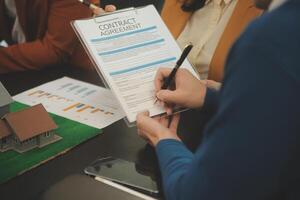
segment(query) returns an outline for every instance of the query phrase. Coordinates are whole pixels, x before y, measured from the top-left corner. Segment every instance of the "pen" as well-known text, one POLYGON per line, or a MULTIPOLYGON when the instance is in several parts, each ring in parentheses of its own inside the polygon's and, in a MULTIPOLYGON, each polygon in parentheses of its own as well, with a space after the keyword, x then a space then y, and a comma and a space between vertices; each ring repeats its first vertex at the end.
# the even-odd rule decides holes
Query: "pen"
POLYGON ((193 45, 191 44, 187 44, 189 45, 186 45, 180 57, 176 63, 175 67, 173 69, 170 74, 164 81, 164 83, 162 87, 160 88, 162 89, 166 89, 170 87, 170 85, 175 77, 175 76, 177 72, 177 71, 184 61, 193 47, 193 45))
POLYGON ((91 9, 94 10, 92 9, 96 9, 99 7, 95 5, 96 4, 91 3, 87 0, 78 0, 78 1, 87 6, 91 9))
MULTIPOLYGON (((186 45, 180 57, 177 61, 175 66, 168 77, 165 79, 163 84, 161 88, 161 89, 165 90, 163 89, 168 89, 170 86, 175 77, 177 71, 184 61, 193 47, 194 46, 190 43, 191 44, 186 45)), ((157 97, 154 104, 158 101, 157 97)))

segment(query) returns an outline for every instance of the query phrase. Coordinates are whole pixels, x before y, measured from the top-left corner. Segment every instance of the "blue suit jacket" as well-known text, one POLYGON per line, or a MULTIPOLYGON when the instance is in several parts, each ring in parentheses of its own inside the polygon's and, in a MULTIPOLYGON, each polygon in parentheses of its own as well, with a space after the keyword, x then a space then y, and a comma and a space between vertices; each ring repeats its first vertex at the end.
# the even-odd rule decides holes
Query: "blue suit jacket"
POLYGON ((300 199, 300 0, 290 0, 278 9, 265 14, 250 25, 234 45, 229 55, 227 62, 223 87, 218 94, 210 90, 207 93, 205 107, 215 111, 212 119, 206 127, 204 141, 193 155, 181 142, 169 139, 160 141, 156 148, 162 173, 164 190, 167 199, 178 199, 191 200, 195 199, 212 200, 225 200, 300 199))

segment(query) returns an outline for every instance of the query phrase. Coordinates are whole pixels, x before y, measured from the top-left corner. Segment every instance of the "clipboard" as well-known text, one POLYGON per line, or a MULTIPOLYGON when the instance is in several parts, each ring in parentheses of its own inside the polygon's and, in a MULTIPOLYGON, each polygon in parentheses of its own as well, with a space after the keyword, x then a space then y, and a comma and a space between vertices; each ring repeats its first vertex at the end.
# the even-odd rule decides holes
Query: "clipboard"
MULTIPOLYGON (((94 66, 101 79, 106 87, 111 89, 113 93, 114 93, 126 114, 127 118, 124 118, 126 123, 129 127, 135 126, 135 121, 129 120, 128 112, 125 111, 124 106, 124 102, 121 102, 113 88, 111 86, 110 81, 107 76, 104 75, 105 73, 102 68, 99 64, 99 61, 95 54, 89 45, 87 45, 88 41, 82 37, 83 33, 81 33, 75 23, 79 21, 83 22, 85 20, 93 21, 96 25, 104 23, 110 21, 104 18, 110 16, 116 16, 116 20, 118 18, 119 14, 123 15, 133 13, 137 16, 139 15, 143 15, 142 11, 147 10, 151 10, 151 11, 155 10, 155 14, 156 20, 159 20, 158 27, 163 29, 164 38, 155 42, 159 42, 165 40, 165 43, 169 45, 173 56, 161 61, 168 62, 168 63, 173 62, 173 64, 169 68, 173 67, 177 58, 181 53, 181 51, 176 42, 157 12, 153 5, 149 5, 141 7, 133 8, 129 8, 116 11, 111 13, 107 13, 100 16, 90 18, 81 20, 77 20, 70 22, 76 34, 88 55, 94 66), (176 57, 175 55, 174 51, 176 51, 176 57)), ((191 64, 187 61, 185 61, 188 69, 199 79, 200 78, 197 72, 191 64)), ((152 114, 150 109, 150 116, 164 115, 165 111, 160 113, 155 110, 152 114)), ((177 113, 188 109, 180 109, 173 113, 177 113)), ((155 64, 159 62, 153 62, 149 64, 155 64)), ((89 31, 84 30, 86 34, 89 31)), ((146 109, 142 109, 141 112, 146 109)), ((146 65, 141 65, 144 66, 146 65)))

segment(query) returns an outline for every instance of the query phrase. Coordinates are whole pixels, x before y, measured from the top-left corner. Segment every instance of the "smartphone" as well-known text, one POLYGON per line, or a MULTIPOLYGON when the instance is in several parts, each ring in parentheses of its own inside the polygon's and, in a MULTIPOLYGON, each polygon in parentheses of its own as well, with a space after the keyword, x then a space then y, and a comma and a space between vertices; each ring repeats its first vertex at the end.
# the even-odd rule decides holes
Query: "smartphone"
POLYGON ((101 158, 94 161, 89 166, 84 169, 84 171, 87 175, 96 176, 107 179, 125 186, 143 193, 156 197, 160 196, 157 184, 153 177, 139 169, 134 162, 130 162, 125 160, 120 159, 111 157, 107 157, 105 158, 101 158))

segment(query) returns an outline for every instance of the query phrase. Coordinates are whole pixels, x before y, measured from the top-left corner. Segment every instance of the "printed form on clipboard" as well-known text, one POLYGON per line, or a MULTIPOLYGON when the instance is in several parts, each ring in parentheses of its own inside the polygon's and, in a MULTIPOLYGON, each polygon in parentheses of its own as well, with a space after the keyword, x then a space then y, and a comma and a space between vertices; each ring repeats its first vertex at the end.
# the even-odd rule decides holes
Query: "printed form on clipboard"
MULTIPOLYGON (((135 8, 117 11, 112 13, 93 18, 80 20, 75 20, 72 24, 75 31, 93 62, 97 71, 103 80, 112 91, 118 100, 126 115, 129 124, 136 122, 136 115, 142 111, 149 110, 151 116, 159 115, 165 113, 164 108, 158 104, 154 104, 156 98, 155 93, 154 80, 157 69, 161 67, 166 67, 173 68, 181 53, 180 49, 176 42, 152 4, 141 8, 135 8)), ((197 77, 199 77, 189 62, 186 59, 181 67, 189 70, 197 77)))

